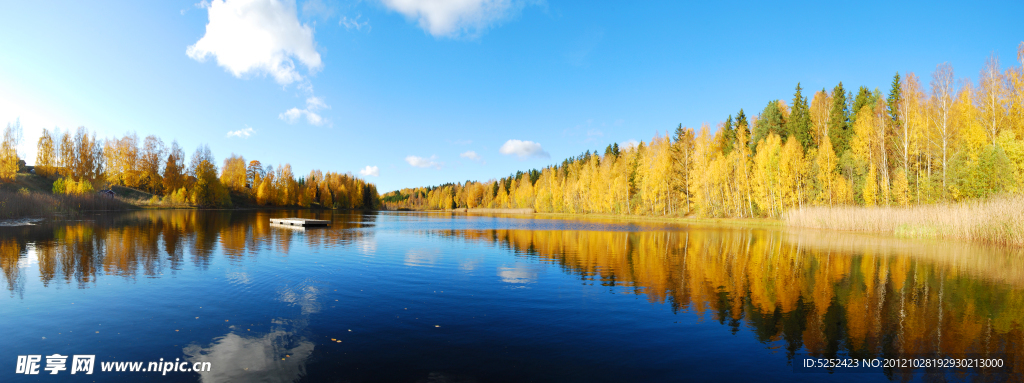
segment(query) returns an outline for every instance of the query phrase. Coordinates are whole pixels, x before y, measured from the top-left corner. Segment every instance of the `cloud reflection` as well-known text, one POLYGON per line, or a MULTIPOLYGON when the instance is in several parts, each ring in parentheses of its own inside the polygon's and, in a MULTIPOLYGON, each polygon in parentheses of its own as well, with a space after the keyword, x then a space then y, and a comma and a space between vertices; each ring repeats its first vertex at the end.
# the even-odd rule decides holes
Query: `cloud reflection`
POLYGON ((498 276, 501 277, 502 281, 508 283, 518 283, 520 284, 536 282, 541 269, 538 265, 534 265, 523 263, 517 263, 512 267, 498 267, 498 276))
POLYGON ((406 254, 404 261, 404 265, 409 266, 432 266, 437 262, 439 255, 439 250, 410 249, 406 254))
POLYGON ((279 300, 294 305, 298 305, 301 309, 302 315, 314 314, 320 312, 321 306, 319 299, 319 295, 323 290, 313 284, 313 281, 308 280, 298 286, 286 286, 279 291, 279 300))
POLYGON ((216 339, 205 348, 195 344, 190 345, 183 350, 189 363, 202 362, 211 362, 211 371, 198 373, 203 383, 235 382, 292 382, 302 377, 305 373, 305 365, 314 348, 314 343, 303 337, 297 337, 290 331, 276 330, 258 337, 243 336, 232 332, 216 339))
POLYGON ((210 344, 204 347, 197 344, 191 344, 183 349, 186 359, 189 363, 202 362, 211 362, 211 372, 199 372, 202 383, 239 382, 293 382, 305 376, 307 362, 316 345, 304 336, 295 335, 305 331, 310 315, 319 313, 321 309, 320 300, 324 291, 323 283, 312 279, 307 279, 296 285, 285 286, 278 291, 278 301, 301 307, 299 318, 294 320, 279 318, 272 321, 273 331, 260 335, 249 336, 249 331, 241 332, 239 328, 232 327, 232 331, 225 335, 214 339, 210 344))

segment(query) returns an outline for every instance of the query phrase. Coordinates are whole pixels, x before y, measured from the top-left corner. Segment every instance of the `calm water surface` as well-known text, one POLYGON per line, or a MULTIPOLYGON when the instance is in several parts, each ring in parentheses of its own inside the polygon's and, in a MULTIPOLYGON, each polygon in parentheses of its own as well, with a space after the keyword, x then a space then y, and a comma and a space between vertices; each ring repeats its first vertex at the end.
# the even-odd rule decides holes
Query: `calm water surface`
MULTIPOLYGON (((420 213, 336 214, 301 211, 145 211, 89 217, 85 220, 0 229, 0 381, 409 382, 560 382, 787 381, 1021 380, 1022 374, 925 374, 919 369, 867 373, 794 373, 801 356, 856 357, 1024 355, 1024 256, 1020 250, 951 243, 914 241, 812 231, 708 227, 420 213), (97 355, 94 375, 14 375, 17 355, 56 355, 97 355), (210 362, 210 372, 101 372, 101 362, 158 361, 210 362), (269 218, 290 216, 332 220, 331 227, 300 230, 270 226, 269 218)), ((1024 368, 1011 358, 1014 372, 1024 368)))

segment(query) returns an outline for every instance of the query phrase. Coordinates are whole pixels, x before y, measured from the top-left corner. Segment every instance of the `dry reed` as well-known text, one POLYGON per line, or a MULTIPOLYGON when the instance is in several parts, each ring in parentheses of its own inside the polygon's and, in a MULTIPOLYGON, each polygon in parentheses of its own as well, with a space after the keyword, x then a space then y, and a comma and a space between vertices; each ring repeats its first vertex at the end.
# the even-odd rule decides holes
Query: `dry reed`
POLYGON ((473 208, 469 209, 463 208, 459 208, 452 211, 459 212, 477 213, 492 214, 534 214, 535 210, 532 208, 522 208, 518 209, 500 208, 473 208))
POLYGON ((63 214, 70 215, 85 211, 116 210, 129 210, 132 206, 121 199, 90 194, 86 195, 56 195, 34 192, 0 190, 0 219, 9 219, 29 217, 36 217, 53 214, 63 214))
POLYGON ((783 217, 787 226, 847 231, 887 233, 901 237, 920 238, 939 238, 976 241, 1004 245, 1024 246, 1024 196, 1016 195, 967 202, 905 207, 813 207, 791 210, 783 217))

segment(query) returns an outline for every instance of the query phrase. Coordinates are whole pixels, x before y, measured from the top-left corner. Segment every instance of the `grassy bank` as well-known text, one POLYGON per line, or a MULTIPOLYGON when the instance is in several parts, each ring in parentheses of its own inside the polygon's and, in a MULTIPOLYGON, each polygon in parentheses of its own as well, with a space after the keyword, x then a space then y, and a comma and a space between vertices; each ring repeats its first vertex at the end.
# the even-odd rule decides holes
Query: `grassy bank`
POLYGON ((120 210, 128 210, 133 206, 119 199, 99 196, 91 194, 78 196, 72 195, 58 195, 35 192, 25 190, 14 192, 6 190, 0 190, 0 219, 11 219, 29 217, 39 217, 53 214, 72 215, 85 211, 120 210))
POLYGON ((778 227, 783 225, 782 221, 770 218, 706 218, 671 216, 654 216, 607 214, 583 214, 561 213, 535 213, 523 214, 519 212, 533 209, 473 209, 427 210, 398 209, 390 211, 411 211, 430 212, 496 214, 510 215, 524 218, 541 219, 589 220, 613 223, 658 223, 681 224, 697 224, 717 226, 744 227, 778 227))
POLYGON ((656 223, 689 224, 697 224, 721 226, 763 227, 777 227, 782 225, 782 222, 776 219, 766 218, 711 218, 660 216, 624 215, 612 214, 579 214, 557 213, 538 213, 534 215, 538 218, 565 219, 598 219, 613 222, 633 222, 656 223))
POLYGON ((884 207, 816 207, 793 210, 786 213, 784 221, 787 226, 846 231, 885 233, 908 238, 938 238, 964 240, 1019 246, 1024 245, 1024 196, 1007 196, 982 201, 918 206, 906 208, 884 207))
POLYGON ((52 194, 52 187, 55 180, 27 173, 18 173, 13 181, 0 184, 0 220, 34 217, 44 217, 56 214, 68 216, 72 216, 85 211, 126 210, 134 208, 132 202, 119 197, 113 199, 93 193, 82 195, 52 194))

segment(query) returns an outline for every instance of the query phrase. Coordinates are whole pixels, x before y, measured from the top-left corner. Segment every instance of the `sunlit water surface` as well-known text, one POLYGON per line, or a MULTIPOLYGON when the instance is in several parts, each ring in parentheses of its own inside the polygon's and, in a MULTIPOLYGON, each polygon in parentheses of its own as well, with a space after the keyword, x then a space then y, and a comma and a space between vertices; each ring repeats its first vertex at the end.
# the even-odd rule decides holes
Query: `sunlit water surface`
POLYGON ((302 211, 144 211, 90 216, 83 220, 0 229, 0 264, 4 294, 0 294, 0 381, 378 382, 563 382, 784 381, 1021 380, 1021 375, 948 374, 934 377, 915 370, 862 373, 795 373, 793 365, 801 355, 872 357, 914 355, 1024 355, 1024 257, 1019 250, 808 231, 624 223, 612 221, 411 213, 342 214, 302 211), (95 374, 14 375, 17 355, 96 355, 95 374), (210 362, 210 372, 101 372, 100 362, 161 360, 210 362), (331 220, 330 228, 290 229, 269 225, 269 218, 291 216, 331 220))

